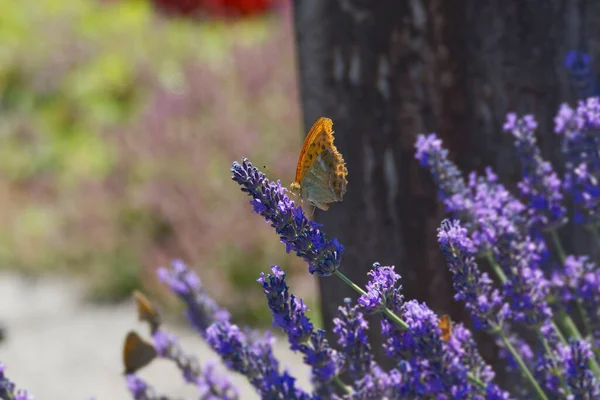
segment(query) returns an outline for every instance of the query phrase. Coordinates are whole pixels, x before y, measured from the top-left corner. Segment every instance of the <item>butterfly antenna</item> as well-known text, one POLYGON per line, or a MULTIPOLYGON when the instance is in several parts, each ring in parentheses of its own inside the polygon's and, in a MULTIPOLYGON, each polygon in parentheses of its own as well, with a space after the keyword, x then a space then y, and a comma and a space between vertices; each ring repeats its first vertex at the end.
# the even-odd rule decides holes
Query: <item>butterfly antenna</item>
POLYGON ((263 167, 269 174, 273 176, 278 180, 281 182, 283 182, 283 181, 279 175, 277 174, 272 170, 265 165, 263 165, 263 167))

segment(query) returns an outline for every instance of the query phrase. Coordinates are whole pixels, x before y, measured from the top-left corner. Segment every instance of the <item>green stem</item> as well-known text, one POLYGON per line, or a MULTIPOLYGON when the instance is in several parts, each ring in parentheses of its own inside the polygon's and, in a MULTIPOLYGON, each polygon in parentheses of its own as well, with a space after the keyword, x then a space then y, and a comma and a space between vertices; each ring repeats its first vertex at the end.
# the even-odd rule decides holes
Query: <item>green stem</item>
MULTIPOLYGON (((565 252, 556 229, 550 229, 549 232, 562 264, 564 265, 566 257, 566 252, 565 252)), ((586 332, 591 332, 590 328, 588 323, 586 314, 579 302, 576 302, 576 306, 582 322, 586 332)), ((578 337, 583 337, 580 332, 578 337)), ((575 326, 575 324, 571 321, 571 325, 575 326)))
POLYGON ((530 371, 520 356, 516 351, 512 345, 504 335, 500 331, 499 335, 501 339, 506 347, 510 352, 517 363, 520 367, 526 378, 528 380, 540 399, 548 400, 548 398, 538 383, 535 379, 530 371))
MULTIPOLYGON (((572 319, 567 315, 563 313, 558 315, 558 319, 565 328, 569 336, 578 339, 582 339, 582 336, 580 332, 572 319)), ((600 377, 600 367, 595 356, 590 359, 590 367, 593 371, 596 377, 600 377)))
POLYGON ((493 257, 490 251, 486 252, 486 257, 492 269, 501 283, 505 283, 507 281, 507 277, 506 276, 502 270, 499 264, 497 264, 493 258, 493 257))
MULTIPOLYGON (((391 320, 398 325, 401 330, 405 330, 409 329, 408 324, 404 321, 392 311, 386 307, 383 309, 383 313, 391 320)), ((357 285, 351 280, 338 270, 336 270, 334 274, 341 279, 352 288, 360 294, 363 295, 367 294, 361 287, 357 285)), ((468 377, 469 380, 480 388, 485 389, 487 385, 476 376, 469 372, 468 377)))
POLYGON ((556 229, 551 229, 549 232, 556 249, 562 264, 564 264, 564 262, 566 258, 566 254, 558 236, 556 229))
POLYGON ((550 320, 552 326, 559 339, 562 343, 566 345, 568 344, 562 332, 553 320, 550 320))
POLYGON ((335 274, 353 289, 362 295, 366 295, 367 294, 361 287, 357 285, 351 280, 338 270, 337 271, 336 269, 335 274))
POLYGON ((581 333, 574 322, 571 318, 571 317, 564 313, 564 312, 560 312, 562 313, 558 314, 558 319, 561 324, 565 329, 569 337, 577 338, 578 339, 582 339, 582 337, 581 333))
MULTIPOLYGON (((558 364, 554 355, 547 340, 546 339, 542 334, 539 334, 538 337, 540 341, 541 341, 546 352, 548 356, 553 362, 553 364, 558 365, 558 364)), ((561 373, 556 373, 557 377, 558 377, 562 387, 566 394, 572 394, 570 389, 566 383, 564 379, 564 375, 561 373)))
POLYGON ((487 385, 483 382, 477 377, 473 375, 469 372, 467 376, 469 380, 470 381, 477 386, 482 389, 486 389, 487 385))
POLYGON ((401 330, 408 330, 409 328, 408 324, 402 320, 402 319, 389 309, 385 308, 383 311, 383 313, 397 325, 399 326, 401 330))
POLYGON ((587 227, 593 236, 594 241, 597 242, 599 235, 598 226, 595 224, 594 224, 587 226, 587 227))
MULTIPOLYGON (((391 320, 399 326, 401 330, 407 330, 409 327, 407 323, 405 322, 393 312, 389 308, 385 307, 382 312, 391 320)), ((357 285, 351 280, 338 270, 334 273, 352 288, 360 294, 365 295, 367 294, 361 287, 357 285)))
POLYGON ((345 393, 349 395, 353 394, 353 392, 352 388, 344 383, 339 377, 340 376, 335 376, 333 379, 333 380, 345 393))
POLYGON ((582 321, 584 330, 586 335, 592 333, 588 320, 588 318, 587 314, 583 308, 581 303, 578 301, 576 301, 575 304, 582 321))
MULTIPOLYGON (((574 322, 571 317, 561 312, 557 317, 562 326, 563 326, 569 337, 572 337, 581 339, 582 337, 581 333, 574 322)), ((486 255, 488 261, 502 283, 504 283, 507 279, 500 267, 495 261, 489 251, 486 255)), ((550 235, 554 238, 556 236, 555 246, 557 246, 557 250, 564 262, 564 251, 555 232, 551 231, 555 235, 550 235)), ((590 361, 591 367, 596 376, 600 376, 600 367, 594 357, 590 361)), ((553 328, 563 343, 567 344, 566 340, 559 329, 554 322, 552 322, 553 328)))

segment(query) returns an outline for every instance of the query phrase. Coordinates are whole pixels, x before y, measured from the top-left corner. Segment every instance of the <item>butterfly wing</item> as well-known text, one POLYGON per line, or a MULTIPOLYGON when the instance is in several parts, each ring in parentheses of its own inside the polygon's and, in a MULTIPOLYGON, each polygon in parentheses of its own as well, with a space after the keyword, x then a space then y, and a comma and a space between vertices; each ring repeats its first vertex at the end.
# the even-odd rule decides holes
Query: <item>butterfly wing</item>
POLYGON ((157 355, 155 348, 149 343, 145 341, 134 331, 129 331, 125 339, 123 351, 124 374, 132 374, 149 364, 157 355))
POLYGON ((312 165, 321 151, 333 144, 333 128, 333 123, 331 119, 323 117, 320 117, 313 125, 307 135, 301 150, 297 165, 295 180, 295 182, 300 183, 304 174, 312 165))
POLYGON ((300 188, 301 198, 326 211, 329 207, 327 203, 341 201, 346 191, 347 179, 346 181, 347 171, 343 158, 333 143, 334 139, 331 119, 323 117, 317 120, 309 132, 302 149, 298 163, 295 182, 300 188))
POLYGON ((137 308, 138 318, 140 321, 144 321, 149 324, 151 333, 154 334, 158 329, 161 323, 161 317, 157 309, 147 297, 142 293, 138 291, 134 291, 134 297, 137 308))
POLYGON ((347 171, 340 153, 333 149, 326 149, 319 154, 316 161, 304 176, 301 186, 302 197, 322 210, 327 210, 329 207, 327 203, 342 201, 346 190, 347 181, 346 178, 347 171))
POLYGON ((444 341, 447 342, 450 340, 452 328, 451 329, 451 324, 449 316, 445 314, 441 316, 439 321, 438 326, 441 331, 442 335, 441 336, 444 341))

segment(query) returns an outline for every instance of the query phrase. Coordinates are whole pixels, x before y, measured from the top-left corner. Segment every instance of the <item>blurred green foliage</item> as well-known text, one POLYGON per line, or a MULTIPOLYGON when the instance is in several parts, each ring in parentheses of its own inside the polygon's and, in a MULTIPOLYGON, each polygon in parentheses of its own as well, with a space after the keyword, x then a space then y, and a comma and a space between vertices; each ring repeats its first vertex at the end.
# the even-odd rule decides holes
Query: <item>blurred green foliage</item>
POLYGON ((270 264, 279 263, 291 274, 306 270, 293 257, 287 255, 275 236, 251 210, 244 195, 230 182, 228 168, 233 160, 250 156, 292 177, 294 158, 301 139, 295 94, 294 57, 289 23, 284 16, 270 16, 233 23, 214 21, 197 22, 159 17, 147 1, 42 0, 0 1, 0 252, 0 266, 35 273, 58 271, 89 276, 91 297, 97 300, 117 300, 129 295, 132 289, 142 287, 160 297, 153 269, 179 256, 196 268, 217 296, 241 319, 265 321, 263 300, 255 281, 259 271, 267 271, 270 264))

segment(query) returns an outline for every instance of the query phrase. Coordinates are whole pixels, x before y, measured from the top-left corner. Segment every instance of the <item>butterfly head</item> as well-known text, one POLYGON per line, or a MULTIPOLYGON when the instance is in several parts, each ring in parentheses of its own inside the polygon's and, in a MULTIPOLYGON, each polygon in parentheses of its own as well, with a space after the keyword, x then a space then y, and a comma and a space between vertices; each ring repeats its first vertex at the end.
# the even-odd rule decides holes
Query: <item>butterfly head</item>
POLYGON ((290 191, 292 194, 296 196, 300 195, 301 191, 301 186, 299 182, 294 182, 290 184, 290 191))

